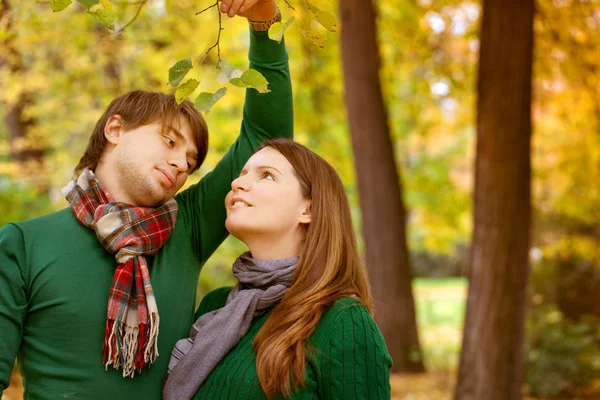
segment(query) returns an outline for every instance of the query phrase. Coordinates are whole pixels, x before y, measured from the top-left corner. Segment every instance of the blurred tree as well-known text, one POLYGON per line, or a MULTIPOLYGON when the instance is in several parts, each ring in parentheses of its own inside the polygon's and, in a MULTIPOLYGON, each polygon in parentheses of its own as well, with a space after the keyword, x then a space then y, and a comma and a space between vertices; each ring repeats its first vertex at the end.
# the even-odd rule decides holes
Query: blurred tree
POLYGON ((477 147, 475 171, 475 226, 472 243, 470 280, 462 350, 455 398, 459 400, 512 400, 521 398, 523 371, 523 346, 530 225, 530 184, 531 98, 534 0, 484 0, 478 78, 477 127, 477 147))
MULTIPOLYGON (((45 148, 41 146, 39 138, 34 137, 35 128, 37 124, 37 119, 28 112, 33 103, 33 92, 24 88, 14 95, 12 99, 3 105, 5 123, 9 141, 10 153, 14 168, 13 172, 21 177, 38 174, 43 170, 45 148)), ((0 0, 0 20, 5 24, 2 47, 0 51, 0 69, 6 68, 14 76, 23 76, 26 68, 21 52, 15 42, 16 31, 15 33, 13 11, 9 0, 0 0)), ((45 190, 48 186, 44 185, 41 189, 45 190)))
MULTIPOLYGON (((408 242, 412 253, 426 253, 439 260, 450 258, 457 262, 462 258, 462 248, 467 247, 472 227, 471 214, 471 199, 474 132, 474 111, 475 69, 478 52, 478 32, 479 4, 470 1, 452 0, 418 0, 406 1, 379 2, 378 27, 382 60, 381 76, 385 101, 388 106, 393 143, 402 171, 402 179, 408 214, 408 242)), ((429 270, 416 259, 412 266, 425 273, 429 270)), ((442 270, 446 266, 442 263, 435 269, 442 270)))
POLYGON ((387 112, 383 99, 379 77, 379 53, 377 44, 375 11, 371 1, 347 0, 341 2, 342 32, 341 37, 346 101, 362 215, 362 229, 365 246, 365 257, 377 307, 376 320, 386 340, 388 348, 394 361, 394 371, 422 372, 424 368, 416 325, 415 310, 411 284, 412 278, 406 236, 406 218, 402 195, 402 186, 396 166, 390 135, 387 112))

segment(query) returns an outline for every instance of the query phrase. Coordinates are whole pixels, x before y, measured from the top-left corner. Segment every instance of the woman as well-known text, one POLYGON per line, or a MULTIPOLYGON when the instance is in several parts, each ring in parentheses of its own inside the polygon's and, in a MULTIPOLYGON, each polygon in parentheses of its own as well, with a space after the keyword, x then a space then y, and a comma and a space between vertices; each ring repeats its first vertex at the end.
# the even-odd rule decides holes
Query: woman
POLYGON ((232 268, 239 283, 233 288, 219 288, 203 297, 190 337, 179 341, 173 351, 163 393, 165 399, 248 399, 281 398, 304 399, 388 399, 391 361, 382 336, 371 316, 373 304, 368 281, 358 253, 349 207, 341 179, 329 164, 307 148, 287 139, 277 139, 266 143, 249 159, 226 199, 227 230, 247 245, 250 250, 237 259, 232 268))

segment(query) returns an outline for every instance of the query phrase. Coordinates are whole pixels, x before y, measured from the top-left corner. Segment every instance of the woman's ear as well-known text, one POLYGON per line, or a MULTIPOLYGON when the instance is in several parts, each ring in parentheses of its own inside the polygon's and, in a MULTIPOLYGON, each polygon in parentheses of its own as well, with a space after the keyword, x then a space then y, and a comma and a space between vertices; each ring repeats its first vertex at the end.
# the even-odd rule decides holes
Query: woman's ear
POLYGON ((299 222, 303 224, 309 224, 311 221, 311 202, 309 199, 306 204, 306 207, 302 213, 300 217, 299 222))
POLYGON ((113 115, 109 117, 109 118, 105 126, 104 131, 104 135, 106 139, 110 144, 117 145, 120 139, 123 132, 123 118, 119 115, 113 115))

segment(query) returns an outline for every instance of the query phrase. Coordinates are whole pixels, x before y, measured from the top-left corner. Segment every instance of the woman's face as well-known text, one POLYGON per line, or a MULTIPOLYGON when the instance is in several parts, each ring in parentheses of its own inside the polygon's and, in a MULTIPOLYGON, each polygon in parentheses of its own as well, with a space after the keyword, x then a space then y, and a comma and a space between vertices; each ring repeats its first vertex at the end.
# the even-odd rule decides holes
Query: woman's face
POLYGON ((294 238, 302 234, 303 230, 302 224, 310 223, 310 200, 303 198, 299 181, 296 177, 292 166, 286 158, 276 150, 270 147, 266 147, 254 154, 245 165, 238 178, 231 183, 232 189, 226 197, 225 204, 227 212, 226 227, 231 234, 241 240, 247 242, 259 237, 282 239, 287 237, 294 238))

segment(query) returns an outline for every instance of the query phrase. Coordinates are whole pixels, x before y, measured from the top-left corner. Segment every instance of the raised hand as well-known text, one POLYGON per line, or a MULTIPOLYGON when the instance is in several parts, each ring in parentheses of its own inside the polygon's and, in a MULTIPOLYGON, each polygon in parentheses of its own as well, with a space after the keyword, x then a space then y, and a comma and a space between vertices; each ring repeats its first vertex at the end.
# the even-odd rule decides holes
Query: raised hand
POLYGON ((278 8, 276 0, 221 0, 220 11, 230 17, 232 17, 236 15, 241 16, 253 21, 270 21, 277 13, 278 8))

